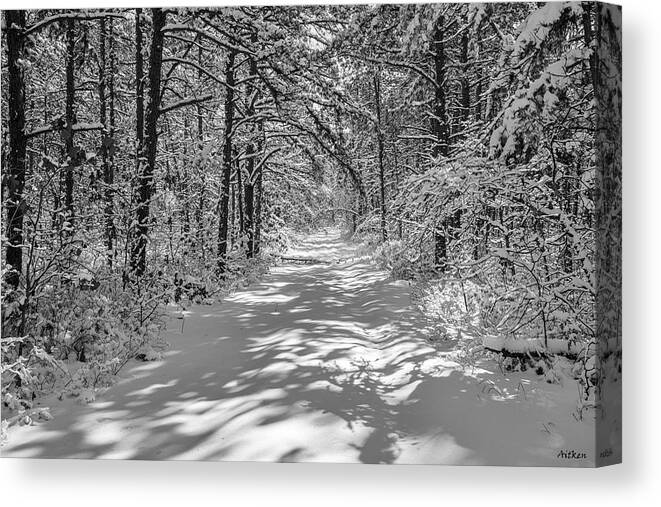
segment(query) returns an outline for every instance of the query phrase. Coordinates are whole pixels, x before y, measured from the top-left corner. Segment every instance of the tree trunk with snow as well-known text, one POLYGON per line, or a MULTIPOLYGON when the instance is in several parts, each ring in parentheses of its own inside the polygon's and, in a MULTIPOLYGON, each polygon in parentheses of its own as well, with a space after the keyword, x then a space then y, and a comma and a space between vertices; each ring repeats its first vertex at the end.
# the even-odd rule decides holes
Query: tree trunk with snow
POLYGON ((114 258, 114 243, 116 232, 114 224, 114 141, 115 106, 114 87, 114 57, 113 28, 112 19, 104 18, 100 21, 99 78, 100 122, 103 127, 101 137, 101 159, 104 187, 104 197, 105 235, 108 266, 112 269, 114 258))
POLYGON ((226 86, 225 107, 224 105, 225 119, 225 127, 223 147, 222 176, 220 192, 219 214, 217 266, 220 275, 225 273, 227 266, 228 234, 228 228, 230 219, 229 212, 229 206, 232 165, 232 139, 234 124, 234 99, 235 71, 234 67, 236 55, 236 50, 230 50, 226 64, 225 78, 226 86))
POLYGON ((387 225, 385 191, 385 174, 384 151, 384 129, 382 124, 381 103, 381 73, 379 68, 374 75, 373 81, 375 102, 376 116, 377 157, 379 180, 380 207, 381 219, 380 225, 381 231, 381 238, 384 243, 387 239, 387 225))
MULTIPOLYGON (((434 62, 435 78, 435 90, 433 108, 433 113, 431 121, 432 131, 435 141, 432 153, 435 158, 448 156, 449 150, 449 135, 446 105, 445 84, 445 70, 446 63, 444 41, 444 17, 440 16, 437 20, 433 35, 432 48, 432 54, 434 62)), ((436 230, 434 234, 434 264, 437 269, 445 271, 447 262, 447 239, 446 235, 447 219, 443 219, 436 226, 436 230)))
POLYGON ((6 185, 7 193, 5 204, 7 212, 6 226, 6 262, 11 269, 6 276, 7 283, 12 287, 17 288, 23 271, 23 226, 25 209, 24 192, 26 172, 26 159, 27 141, 24 130, 25 126, 25 92, 24 69, 22 61, 24 46, 23 30, 26 22, 26 12, 21 10, 8 10, 4 12, 7 33, 8 95, 9 154, 7 160, 7 172, 3 185, 6 185))
POLYGON ((161 88, 161 76, 163 45, 163 35, 162 30, 165 24, 167 14, 164 10, 156 8, 152 10, 152 37, 150 47, 148 83, 149 81, 149 93, 145 121, 144 139, 139 151, 138 194, 135 220, 136 224, 136 235, 132 253, 132 270, 137 277, 144 274, 146 267, 146 253, 149 231, 150 202, 154 192, 154 173, 158 142, 158 133, 157 126, 159 115, 161 88))
POLYGON ((65 195, 64 204, 64 220, 66 224, 64 230, 65 236, 69 237, 73 234, 74 220, 74 168, 77 164, 77 154, 75 150, 74 137, 74 126, 76 122, 75 107, 75 24, 73 19, 68 19, 66 26, 66 91, 65 114, 65 122, 63 134, 65 145, 66 163, 65 167, 64 184, 65 195))

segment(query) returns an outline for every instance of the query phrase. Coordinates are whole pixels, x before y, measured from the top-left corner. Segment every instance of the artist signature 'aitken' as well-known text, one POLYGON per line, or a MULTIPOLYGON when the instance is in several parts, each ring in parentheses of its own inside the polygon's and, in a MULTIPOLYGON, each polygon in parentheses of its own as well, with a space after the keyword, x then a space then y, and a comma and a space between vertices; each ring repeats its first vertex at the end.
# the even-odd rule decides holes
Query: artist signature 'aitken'
POLYGON ((557 458, 566 459, 587 459, 587 454, 582 451, 578 451, 571 449, 573 450, 560 450, 557 455, 557 458))

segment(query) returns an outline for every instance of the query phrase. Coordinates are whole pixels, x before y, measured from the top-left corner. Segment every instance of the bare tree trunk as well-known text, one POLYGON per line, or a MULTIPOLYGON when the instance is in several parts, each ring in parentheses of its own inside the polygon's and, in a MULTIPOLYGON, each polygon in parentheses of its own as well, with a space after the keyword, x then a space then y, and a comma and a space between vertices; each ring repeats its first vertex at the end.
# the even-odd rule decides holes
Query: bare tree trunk
POLYGON ((261 120, 256 122, 253 128, 253 139, 248 146, 248 158, 246 164, 246 179, 244 183, 245 208, 244 221, 244 229, 247 236, 247 247, 248 259, 257 256, 259 249, 260 234, 259 230, 261 226, 261 198, 262 174, 263 168, 259 164, 258 158, 262 150, 263 143, 261 138, 263 131, 263 125, 261 120))
POLYGON ((6 261, 12 270, 7 274, 6 281, 12 287, 18 287, 23 268, 23 225, 25 208, 24 193, 26 169, 26 158, 27 140, 24 132, 25 124, 25 86, 23 66, 20 61, 23 56, 24 48, 24 39, 22 33, 25 26, 26 15, 24 10, 8 10, 4 12, 7 32, 8 74, 8 105, 9 151, 6 181, 6 206, 7 210, 6 231, 6 261))
MULTIPOLYGON (((136 187, 141 169, 141 151, 144 141, 144 70, 143 47, 142 18, 142 9, 136 7, 135 12, 135 31, 134 35, 135 47, 135 113, 136 117, 135 144, 135 177, 131 179, 132 185, 136 187)), ((131 224, 128 229, 126 242, 125 255, 125 266, 130 265, 133 270, 134 266, 133 252, 137 237, 137 232, 135 224, 131 224), (126 258, 129 254, 130 249, 130 259, 126 258)), ((136 210, 137 202, 139 196, 137 190, 134 190, 131 197, 132 211, 136 210)), ((124 285, 128 279, 128 273, 126 270, 123 275, 124 285)))
MULTIPOLYGON (((396 192, 399 192, 400 187, 401 175, 401 170, 399 160, 399 153, 396 141, 393 145, 394 162, 395 174, 395 184, 396 192)), ((403 227, 402 220, 398 218, 397 223, 397 236, 399 240, 402 240, 403 234, 403 227)), ((398 197, 396 195, 395 199, 398 197)))
POLYGON ((112 268, 115 256, 115 249, 116 229, 114 221, 115 174, 114 157, 116 143, 115 136, 116 115, 115 104, 115 82, 116 60, 114 42, 113 18, 109 18, 109 59, 108 88, 109 124, 107 142, 109 147, 108 160, 108 171, 106 181, 106 191, 105 195, 106 201, 106 232, 108 240, 109 260, 109 266, 112 268))
POLYGON ((229 211, 228 211, 230 219, 229 218, 228 233, 228 251, 230 251, 236 240, 236 195, 235 182, 232 176, 230 178, 230 190, 229 211))
POLYGON ((144 72, 143 49, 142 22, 142 9, 138 8, 135 11, 135 69, 136 91, 136 170, 139 171, 140 167, 140 151, 143 143, 144 135, 144 72))
POLYGON ((229 211, 230 186, 231 182, 232 162, 232 143, 234 112, 234 91, 235 81, 234 64, 237 51, 231 50, 228 56, 225 75, 226 85, 227 83, 225 102, 225 130, 223 152, 223 172, 220 192, 219 213, 218 246, 218 258, 217 260, 218 270, 222 275, 226 270, 228 239, 229 211))
POLYGON ((101 164, 103 173, 105 206, 104 210, 105 220, 106 246, 108 267, 112 269, 114 257, 114 248, 113 197, 114 171, 112 161, 113 132, 114 120, 114 91, 112 38, 113 38, 111 18, 102 18, 100 24, 99 65, 99 88, 100 110, 100 122, 103 126, 101 141, 101 164), (110 37, 108 37, 108 21, 110 25, 110 37))
MULTIPOLYGON (((478 123, 483 120, 483 82, 482 84, 483 77, 483 73, 481 64, 476 64, 475 67, 475 94, 474 111, 475 119, 478 123)), ((475 41, 477 47, 475 58, 479 61, 481 54, 481 44, 479 40, 475 41)))
POLYGON ((239 161, 237 156, 236 169, 236 173, 237 177, 236 184, 236 191, 238 218, 239 226, 238 230, 239 232, 239 236, 243 237, 243 233, 245 229, 245 225, 243 205, 243 200, 242 169, 240 159, 239 161))
MULTIPOLYGON (((177 187, 181 189, 181 195, 186 197, 190 195, 190 185, 188 169, 189 158, 187 144, 183 144, 183 155, 181 164, 175 164, 177 177, 177 187)), ((193 241, 191 237, 191 215, 189 206, 184 206, 182 210, 182 221, 183 219, 182 230, 183 242, 185 246, 185 254, 189 253, 193 241)), ((189 129, 188 117, 184 117, 184 131, 188 133, 189 129)), ((174 151, 173 145, 169 151, 174 151)))
POLYGON ((247 257, 252 259, 254 252, 254 184, 253 179, 254 165, 254 145, 249 142, 247 152, 251 157, 246 161, 247 171, 246 180, 244 184, 245 207, 244 224, 244 233, 247 239, 247 257))
MULTIPOLYGON (((262 216, 262 214, 264 195, 263 184, 264 162, 260 161, 255 171, 255 207, 254 212, 255 216, 254 221, 254 256, 258 258, 261 250, 262 216)), ((264 133, 263 123, 260 121, 258 124, 258 139, 257 152, 261 153, 265 151, 263 147, 266 145, 266 141, 264 133)))
MULTIPOLYGON (((460 57, 461 70, 460 87, 460 118, 461 122, 459 139, 464 139, 466 135, 465 131, 468 125, 470 113, 470 88, 468 72, 468 37, 467 30, 464 30, 461 38, 460 57)), ((457 202, 457 207, 451 221, 452 231, 452 240, 457 240, 461 223, 462 210, 459 202, 457 202)), ((454 198, 458 201, 460 197, 457 192, 454 198)))
POLYGON ((101 154, 101 167, 104 179, 108 169, 108 148, 105 141, 107 136, 107 96, 106 92, 107 66, 107 48, 106 50, 107 35, 106 18, 101 18, 99 26, 99 41, 98 60, 97 62, 99 70, 98 84, 99 106, 99 120, 103 127, 100 132, 101 136, 100 150, 101 154))
MULTIPOLYGON (((461 106, 461 111, 460 118, 463 123, 463 127, 465 130, 470 114, 470 86, 468 72, 468 35, 466 30, 462 33, 461 42, 460 59, 461 69, 460 90, 461 96, 460 104, 461 106)), ((465 134, 461 136, 465 138, 465 134)))
POLYGON ((384 134, 382 125, 381 104, 381 82, 380 84, 381 75, 380 68, 375 72, 373 81, 374 87, 376 113, 377 125, 376 123, 377 137, 377 156, 379 171, 380 208, 381 214, 381 234, 383 243, 387 240, 386 205, 385 198, 385 178, 384 155, 384 134))
POLYGON ((261 248, 261 238, 262 216, 263 190, 263 168, 260 167, 256 173, 255 188, 256 186, 255 211, 254 256, 258 258, 261 248))
MULTIPOLYGON (((254 188, 256 179, 255 168, 256 168, 255 159, 259 150, 256 149, 257 145, 256 135, 258 126, 253 120, 250 125, 250 136, 246 150, 246 178, 244 184, 244 198, 245 204, 244 227, 243 232, 247 239, 247 254, 248 258, 252 258, 255 252, 254 243, 255 240, 254 231, 255 222, 254 217, 255 210, 254 203, 255 195, 254 188)), ((257 76, 257 63, 255 59, 251 57, 250 60, 249 76, 251 79, 247 84, 247 91, 248 103, 246 108, 248 117, 255 116, 255 106, 258 96, 258 90, 254 80, 257 76)), ((253 31, 251 35, 251 41, 254 45, 257 41, 257 33, 253 31)))
MULTIPOLYGON (((203 261, 205 257, 205 238, 204 231, 205 229, 203 220, 205 203, 206 181, 206 171, 204 165, 205 161, 200 158, 200 178, 199 201, 196 215, 197 227, 197 246, 200 252, 200 257, 203 261)), ((202 106, 198 103, 196 108, 197 116, 197 121, 198 147, 200 154, 204 149, 204 138, 202 106)), ((198 63, 201 69, 203 64, 202 59, 202 48, 198 46, 198 63)), ((198 79, 202 80, 204 76, 202 70, 198 70, 198 79)))
POLYGON ((161 90, 161 77, 163 42, 163 35, 162 30, 165 25, 167 13, 158 7, 152 10, 152 36, 150 48, 150 62, 148 79, 149 83, 149 91, 145 122, 144 137, 140 151, 138 194, 136 213, 136 236, 131 257, 132 263, 132 269, 136 276, 144 274, 146 267, 146 251, 149 233, 150 203, 154 190, 154 173, 158 142, 157 122, 158 124, 161 90))
MULTIPOLYGON (((441 16, 437 20, 434 32, 432 49, 434 61, 435 77, 435 93, 432 123, 432 131, 436 141, 433 151, 434 157, 447 156, 449 151, 449 136, 444 83, 445 77, 445 64, 444 33, 443 26, 445 17, 441 16)), ((434 236, 435 245, 434 250, 434 263, 437 268, 442 271, 446 270, 447 254, 447 240, 445 230, 448 222, 444 219, 437 227, 434 236)))
POLYGON ((74 205, 73 201, 74 181, 74 167, 76 164, 76 158, 73 127, 76 122, 75 111, 75 74, 74 70, 75 46, 75 26, 73 18, 67 21, 66 36, 67 47, 66 52, 66 83, 65 128, 64 132, 65 148, 67 159, 65 170, 65 204, 64 202, 65 214, 64 219, 67 224, 65 228, 65 236, 72 236, 74 223, 74 205))

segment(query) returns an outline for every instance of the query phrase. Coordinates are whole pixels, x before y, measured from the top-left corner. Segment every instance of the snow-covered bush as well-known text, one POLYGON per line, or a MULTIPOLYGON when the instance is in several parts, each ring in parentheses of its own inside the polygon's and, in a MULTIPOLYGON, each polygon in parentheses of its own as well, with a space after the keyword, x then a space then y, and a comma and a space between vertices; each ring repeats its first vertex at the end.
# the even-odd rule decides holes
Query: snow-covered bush
POLYGON ((63 276, 56 284, 53 277, 50 283, 35 285, 30 298, 25 298, 20 289, 6 292, 3 307, 2 368, 1 376, 3 401, 10 414, 30 409, 35 398, 51 393, 79 396, 112 383, 116 375, 126 363, 135 358, 154 359, 165 346, 160 334, 164 321, 165 287, 161 278, 155 275, 125 286, 118 277, 109 277, 100 281, 94 289, 71 281, 63 276))
POLYGON ((415 259, 411 259, 409 256, 411 252, 403 242, 398 240, 391 240, 378 245, 372 256, 377 266, 390 272, 395 279, 401 279, 406 280, 414 278, 419 268, 415 259))
POLYGON ((356 227, 352 235, 353 240, 362 244, 363 248, 372 252, 381 244, 382 240, 380 229, 379 217, 374 213, 369 213, 361 218, 360 222, 356 224, 356 227))
POLYGON ((442 321, 453 326, 466 328, 478 325, 478 319, 482 294, 481 288, 475 282, 449 279, 431 280, 418 283, 414 290, 413 297, 414 301, 424 314, 433 320, 442 321))
POLYGON ((237 248, 232 250, 229 255, 228 270, 224 275, 217 283, 222 293, 226 294, 240 289, 258 281, 268 270, 270 260, 269 256, 261 256, 258 258, 247 258, 243 250, 237 248))

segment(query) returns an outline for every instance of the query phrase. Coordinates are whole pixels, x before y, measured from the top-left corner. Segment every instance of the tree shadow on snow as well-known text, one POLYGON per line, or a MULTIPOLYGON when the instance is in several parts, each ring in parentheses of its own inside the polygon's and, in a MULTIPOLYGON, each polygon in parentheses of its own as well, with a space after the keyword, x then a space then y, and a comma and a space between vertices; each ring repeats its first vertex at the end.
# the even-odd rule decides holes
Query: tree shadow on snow
MULTIPOLYGON (((3 456, 157 459, 367 462, 502 463, 508 452, 518 457, 516 462, 536 464, 553 444, 525 413, 530 403, 479 396, 481 384, 458 371, 421 337, 421 317, 411 308, 408 288, 390 282, 384 274, 361 262, 343 262, 331 265, 281 266, 265 277, 263 281, 213 306, 194 306, 183 320, 172 319, 167 337, 171 344, 171 355, 158 363, 136 363, 121 381, 88 406, 64 405, 54 410, 55 419, 26 431, 24 438, 3 448, 3 456), (540 432, 538 448, 507 449, 522 431, 540 432), (486 415, 494 420, 493 438, 482 434, 486 415)), ((337 247, 331 239, 319 249, 321 253, 337 247)))

